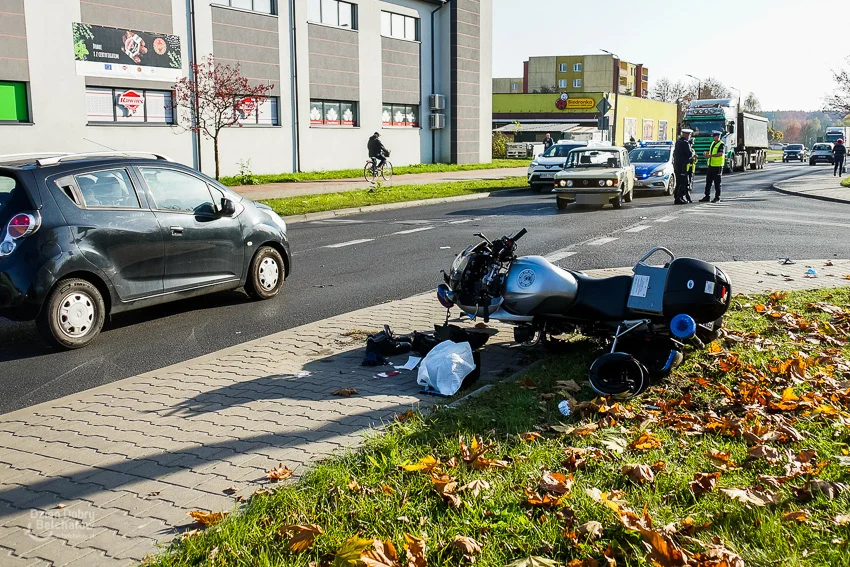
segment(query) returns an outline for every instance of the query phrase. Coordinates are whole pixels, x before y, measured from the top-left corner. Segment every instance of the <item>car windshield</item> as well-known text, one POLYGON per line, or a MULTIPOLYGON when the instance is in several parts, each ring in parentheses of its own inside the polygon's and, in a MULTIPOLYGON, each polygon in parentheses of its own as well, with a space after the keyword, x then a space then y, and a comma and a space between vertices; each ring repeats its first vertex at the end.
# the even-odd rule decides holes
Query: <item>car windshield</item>
POLYGON ((693 130, 693 137, 702 136, 711 136, 713 131, 719 131, 723 132, 725 129, 723 120, 712 120, 708 121, 692 121, 683 123, 683 128, 693 130))
POLYGON ((650 149, 642 148, 631 151, 629 155, 631 163, 664 163, 669 161, 671 151, 668 149, 650 149))
POLYGON ((555 144, 546 150, 542 155, 544 157, 562 158, 567 157, 570 151, 580 146, 576 144, 555 144))
POLYGON ((817 144, 813 146, 813 151, 831 151, 832 147, 831 145, 827 144, 817 144))
POLYGON ((15 199, 20 197, 23 192, 23 188, 19 186, 14 178, 8 176, 0 175, 0 213, 4 212, 5 210, 15 199))
POLYGON ((804 147, 800 144, 791 144, 786 147, 786 150, 802 150, 803 148, 804 147))
POLYGON ((582 149, 570 152, 565 165, 565 169, 576 168, 588 168, 592 167, 599 168, 616 168, 620 167, 619 151, 582 149))

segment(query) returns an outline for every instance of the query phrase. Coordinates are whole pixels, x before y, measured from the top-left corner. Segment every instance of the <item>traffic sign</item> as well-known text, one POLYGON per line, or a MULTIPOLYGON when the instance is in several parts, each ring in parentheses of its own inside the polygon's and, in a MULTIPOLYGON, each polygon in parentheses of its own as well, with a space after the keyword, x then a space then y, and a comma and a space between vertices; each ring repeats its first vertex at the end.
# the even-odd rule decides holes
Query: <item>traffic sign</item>
POLYGON ((612 107, 607 98, 601 98, 599 102, 597 103, 596 107, 602 115, 605 115, 612 107))

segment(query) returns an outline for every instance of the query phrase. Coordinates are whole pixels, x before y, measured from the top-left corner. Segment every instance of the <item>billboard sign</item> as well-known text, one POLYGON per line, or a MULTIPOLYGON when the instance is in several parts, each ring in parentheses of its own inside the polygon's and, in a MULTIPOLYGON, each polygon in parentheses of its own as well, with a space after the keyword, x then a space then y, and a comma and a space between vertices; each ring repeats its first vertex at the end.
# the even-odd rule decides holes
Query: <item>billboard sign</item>
POLYGON ((164 34, 128 29, 77 23, 72 23, 72 31, 77 75, 101 77, 112 77, 175 82, 182 76, 182 66, 180 37, 176 35, 164 34))

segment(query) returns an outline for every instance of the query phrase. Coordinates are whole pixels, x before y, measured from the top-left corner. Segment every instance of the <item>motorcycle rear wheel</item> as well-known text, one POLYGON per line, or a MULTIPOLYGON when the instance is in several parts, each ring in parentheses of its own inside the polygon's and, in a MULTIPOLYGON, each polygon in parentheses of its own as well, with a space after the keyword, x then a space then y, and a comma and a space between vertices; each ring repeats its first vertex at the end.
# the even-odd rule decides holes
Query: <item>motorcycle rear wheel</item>
POLYGON ((633 355, 623 352, 605 353, 596 359, 591 366, 588 376, 591 388, 597 393, 604 396, 610 396, 621 400, 631 398, 643 392, 649 385, 649 377, 647 369, 633 355))

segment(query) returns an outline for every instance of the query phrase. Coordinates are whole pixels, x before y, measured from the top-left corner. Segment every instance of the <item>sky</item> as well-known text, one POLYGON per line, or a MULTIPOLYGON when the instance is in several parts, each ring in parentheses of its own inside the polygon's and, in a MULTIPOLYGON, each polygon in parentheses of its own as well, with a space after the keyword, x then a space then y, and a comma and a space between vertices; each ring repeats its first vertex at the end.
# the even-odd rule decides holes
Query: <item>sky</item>
POLYGON ((649 70, 650 87, 660 77, 688 81, 686 73, 701 78, 712 76, 742 91, 742 98, 752 90, 761 101, 763 110, 821 110, 824 96, 833 89, 831 70, 850 66, 850 1, 751 0, 713 0, 696 2, 692 0, 597 0, 582 2, 571 0, 492 0, 494 7, 493 77, 522 77, 522 64, 529 56, 597 54, 604 48, 633 63, 643 63, 649 70))

